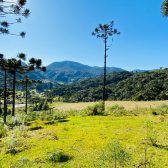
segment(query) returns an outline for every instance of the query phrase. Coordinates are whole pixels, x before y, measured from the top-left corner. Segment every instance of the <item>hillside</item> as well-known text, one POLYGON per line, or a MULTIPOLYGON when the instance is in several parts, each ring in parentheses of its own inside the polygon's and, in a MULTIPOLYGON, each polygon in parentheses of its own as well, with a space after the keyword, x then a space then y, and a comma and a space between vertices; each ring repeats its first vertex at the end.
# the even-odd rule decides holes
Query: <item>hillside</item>
MULTIPOLYGON (((46 67, 48 71, 44 72, 34 73, 28 73, 30 79, 33 79, 38 80, 36 79, 42 80, 42 81, 46 79, 47 80, 56 83, 61 83, 68 84, 73 83, 86 79, 96 77, 104 74, 104 68, 102 67, 96 67, 98 66, 93 67, 76 62, 70 61, 63 61, 61 62, 54 62, 46 67)), ((107 74, 115 71, 116 72, 124 71, 123 69, 114 67, 107 67, 107 74)))
MULTIPOLYGON (((98 66, 93 67, 76 62, 70 61, 64 61, 60 62, 54 62, 51 64, 47 66, 47 72, 41 74, 44 75, 46 79, 55 83, 58 82, 65 83, 69 83, 76 82, 81 80, 98 76, 102 75, 104 71, 104 68, 102 67, 96 67, 98 66)), ((118 72, 123 71, 124 71, 123 69, 114 67, 107 67, 107 74, 114 71, 118 72)))
MULTIPOLYGON (((125 71, 121 72, 113 72, 107 75, 106 88, 106 99, 109 100, 135 100, 139 101, 143 100, 147 101, 148 100, 167 100, 168 98, 168 94, 167 96, 168 90, 168 69, 162 69, 164 70, 159 70, 147 71, 140 73, 134 73, 125 71)), ((58 87, 53 90, 55 95, 57 95, 62 96, 66 94, 66 88, 70 86, 71 92, 71 98, 69 98, 73 101, 93 101, 100 100, 103 98, 102 97, 103 76, 98 77, 81 81, 71 85, 67 86, 58 87)))
MULTIPOLYGON (((103 80, 103 76, 99 76, 91 79, 88 79, 74 83, 70 85, 58 86, 53 89, 54 95, 57 96, 64 96, 66 93, 66 88, 69 87, 72 95, 71 98, 74 101, 93 101, 102 99, 102 94, 103 80)), ((113 72, 109 74, 107 74, 106 79, 106 84, 108 85, 114 83, 118 83, 118 82, 128 78, 133 75, 134 75, 134 73, 126 71, 121 71, 123 72, 113 72)), ((108 94, 112 92, 106 89, 108 94)))

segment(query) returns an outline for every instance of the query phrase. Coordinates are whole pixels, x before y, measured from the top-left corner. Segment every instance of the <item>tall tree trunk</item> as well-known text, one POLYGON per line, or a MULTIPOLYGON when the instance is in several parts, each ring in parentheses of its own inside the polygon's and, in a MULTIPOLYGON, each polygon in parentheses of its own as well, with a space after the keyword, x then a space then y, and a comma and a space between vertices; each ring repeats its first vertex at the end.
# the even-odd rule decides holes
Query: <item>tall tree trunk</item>
POLYGON ((27 83, 26 85, 26 108, 25 109, 27 115, 27 83))
POLYGON ((15 112, 15 86, 16 76, 16 72, 14 72, 13 79, 13 105, 12 116, 14 116, 15 112))
POLYGON ((7 109, 6 95, 6 79, 7 77, 6 72, 6 68, 5 71, 5 80, 4 93, 4 123, 6 123, 7 109))
POLYGON ((106 77, 106 39, 107 41, 106 37, 107 35, 106 34, 106 30, 105 33, 105 50, 104 63, 104 74, 103 87, 103 101, 105 101, 105 91, 106 77))

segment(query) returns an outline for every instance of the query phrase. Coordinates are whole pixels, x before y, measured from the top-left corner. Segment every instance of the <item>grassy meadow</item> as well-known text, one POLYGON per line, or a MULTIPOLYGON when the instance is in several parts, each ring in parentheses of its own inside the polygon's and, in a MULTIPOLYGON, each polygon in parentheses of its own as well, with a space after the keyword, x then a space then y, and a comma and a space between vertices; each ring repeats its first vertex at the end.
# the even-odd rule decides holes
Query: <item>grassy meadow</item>
MULTIPOLYGON (((38 167, 36 168, 61 167, 77 168, 86 167, 118 167, 145 167, 160 168, 158 167, 164 168, 168 167, 168 162, 167 158, 168 154, 168 119, 167 115, 168 111, 168 101, 131 102, 121 101, 105 101, 106 109, 107 110, 99 115, 94 115, 90 112, 92 108, 87 106, 93 106, 95 102, 81 103, 56 103, 51 104, 51 107, 55 107, 53 112, 46 111, 30 112, 26 116, 23 111, 23 108, 18 108, 16 117, 11 120, 11 116, 8 116, 8 126, 0 126, 0 168, 17 167, 38 167)), ((0 121, 2 124, 2 116, 0 121)))

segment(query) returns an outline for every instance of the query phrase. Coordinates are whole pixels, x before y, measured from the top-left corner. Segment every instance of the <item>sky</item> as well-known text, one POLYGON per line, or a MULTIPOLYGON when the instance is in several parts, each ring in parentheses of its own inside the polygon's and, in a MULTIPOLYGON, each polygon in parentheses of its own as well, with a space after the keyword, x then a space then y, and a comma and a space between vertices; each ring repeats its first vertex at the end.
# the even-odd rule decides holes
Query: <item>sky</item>
MULTIPOLYGON (((52 62, 68 60, 78 62, 86 65, 104 67, 104 45, 103 40, 90 35, 99 24, 108 24, 112 21, 114 21, 114 28, 121 32, 121 35, 112 35, 113 41, 112 45, 107 52, 107 66, 112 67, 118 67, 130 71, 136 69, 146 70, 157 69, 161 67, 168 68, 168 18, 163 18, 161 11, 161 5, 164 0, 28 0, 26 7, 30 9, 31 14, 27 19, 23 18, 21 24, 14 24, 9 27, 10 33, 18 33, 22 31, 26 31, 26 36, 24 39, 18 36, 6 35, 0 35, 0 53, 3 53, 7 59, 16 57, 18 53, 25 53, 27 56, 27 60, 33 57, 37 59, 41 59, 44 66, 51 64, 52 62)), ((9 15, 4 18, 0 18, 0 22, 5 20, 11 22, 15 20, 17 16, 9 15)), ((111 38, 108 39, 108 44, 111 44, 111 38)))

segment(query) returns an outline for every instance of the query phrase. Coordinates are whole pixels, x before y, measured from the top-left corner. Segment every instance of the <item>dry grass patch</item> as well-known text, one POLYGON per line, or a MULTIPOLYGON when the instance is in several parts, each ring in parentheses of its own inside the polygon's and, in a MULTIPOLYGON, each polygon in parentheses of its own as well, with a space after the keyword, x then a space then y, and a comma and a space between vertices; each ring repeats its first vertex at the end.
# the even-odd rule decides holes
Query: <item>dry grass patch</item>
MULTIPOLYGON (((108 106, 112 106, 116 104, 120 105, 118 106, 122 106, 127 110, 131 110, 137 108, 155 108, 161 104, 168 104, 168 100, 163 100, 165 101, 138 101, 140 102, 136 101, 106 101, 105 103, 106 109, 106 111, 108 106)), ((91 106, 95 104, 95 102, 88 102, 72 103, 65 103, 57 102, 59 103, 55 103, 51 104, 51 107, 54 107, 59 110, 67 110, 72 109, 81 110, 87 107, 87 106, 91 106)))

